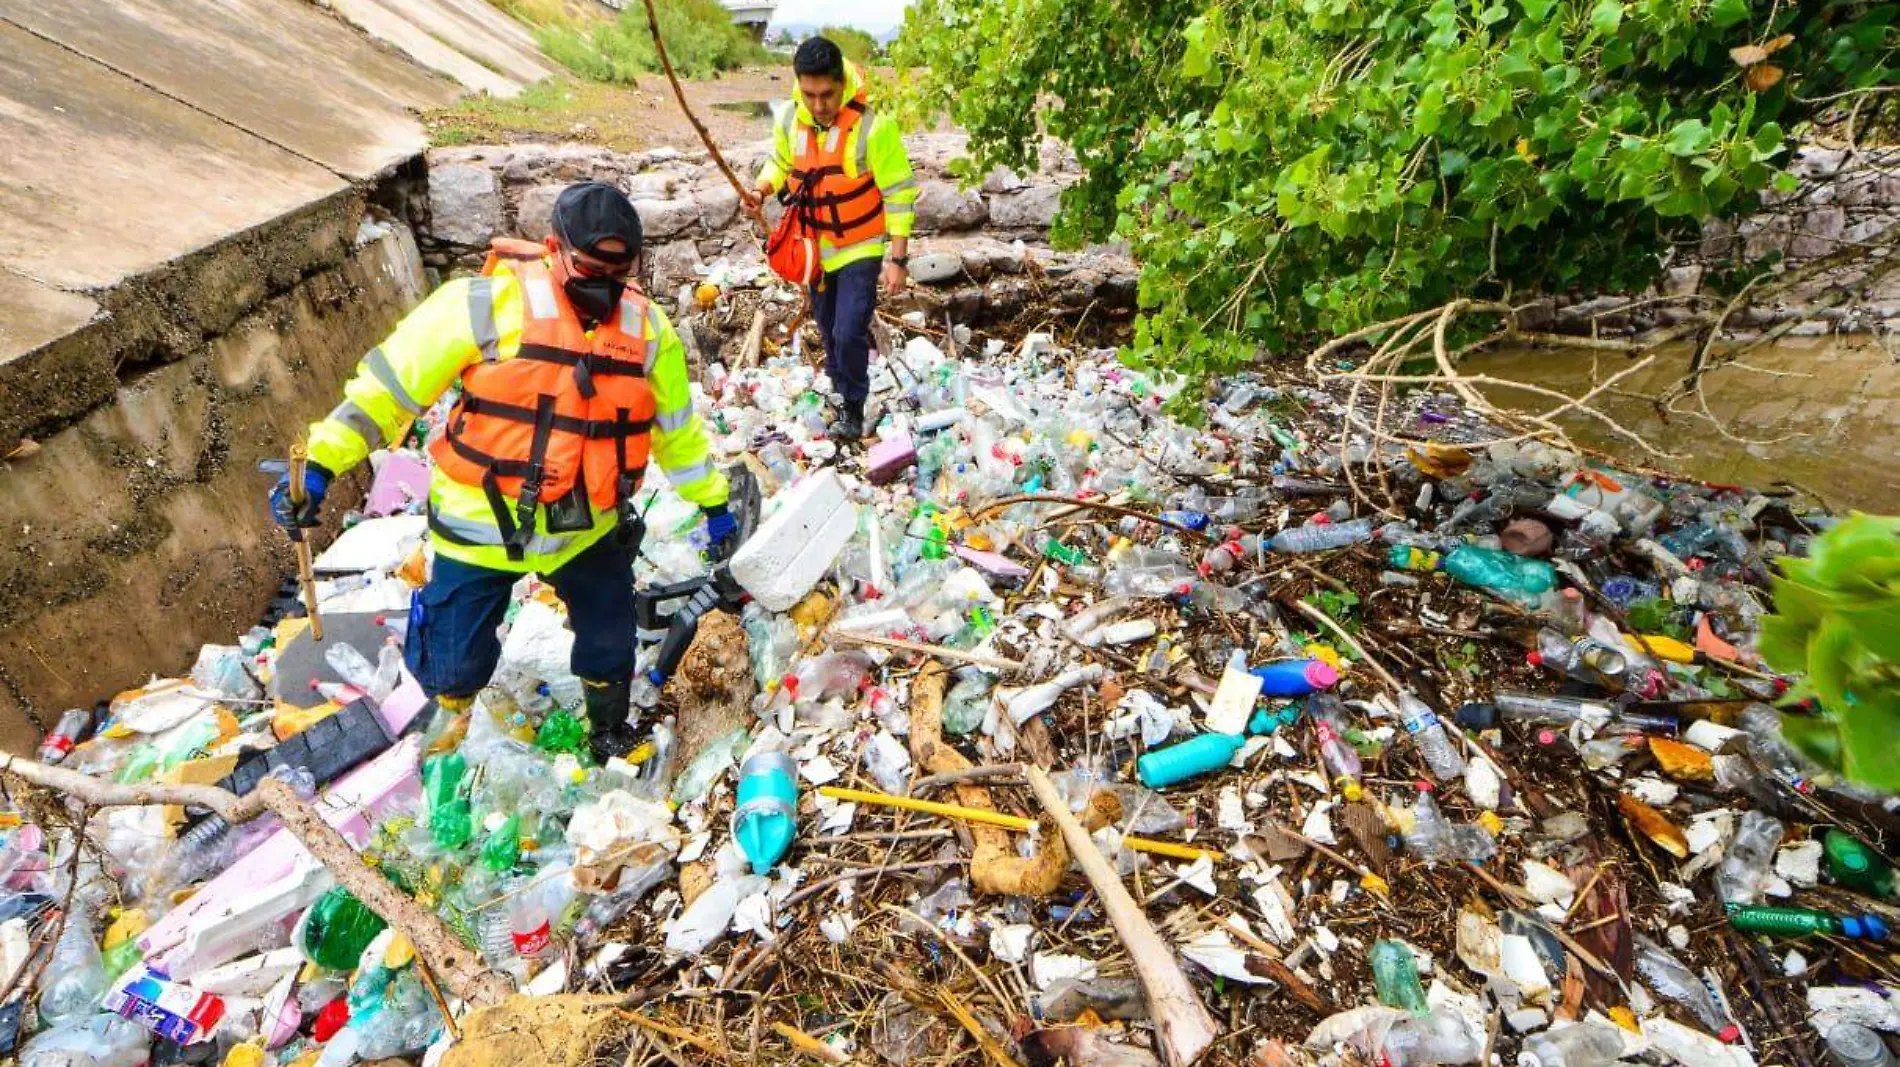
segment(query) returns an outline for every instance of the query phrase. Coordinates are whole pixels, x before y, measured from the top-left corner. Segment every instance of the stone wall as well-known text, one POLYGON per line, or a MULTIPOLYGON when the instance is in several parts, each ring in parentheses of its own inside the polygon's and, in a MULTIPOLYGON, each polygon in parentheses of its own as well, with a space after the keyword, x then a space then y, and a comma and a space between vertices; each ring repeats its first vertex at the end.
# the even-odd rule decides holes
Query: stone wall
MULTIPOLYGON (((723 259, 733 263, 760 262, 758 242, 747 233, 737 194, 704 153, 687 154, 668 148, 625 154, 585 144, 529 144, 440 148, 430 152, 428 202, 418 223, 425 264, 438 275, 478 268, 488 241, 497 235, 545 238, 552 204, 562 188, 577 181, 598 180, 618 185, 632 198, 645 226, 651 291, 663 295, 698 277, 696 269, 723 259)), ((1064 255, 1048 248, 1048 234, 1064 187, 1079 177, 1074 160, 1053 141, 1044 146, 1037 172, 1026 176, 999 169, 966 191, 948 173, 948 163, 964 151, 963 135, 930 133, 905 139, 921 186, 911 267, 915 284, 937 288, 965 316, 988 309, 1006 311, 1022 302, 1012 295, 1025 271, 1049 281, 1053 302, 1081 307, 1093 302, 1128 308, 1134 300, 1134 266, 1122 251, 1107 246, 1064 255)), ((767 140, 730 151, 727 161, 748 181, 771 148, 767 140)), ((776 219, 776 204, 770 204, 767 217, 776 219)))
MULTIPOLYGON (((260 459, 281 457, 309 422, 329 409, 356 362, 424 293, 420 256, 406 225, 367 218, 362 192, 304 218, 286 220, 283 231, 247 235, 173 266, 197 279, 193 290, 244 300, 188 346, 165 350, 165 360, 119 370, 114 397, 0 466, 0 510, 8 524, 0 542, 0 750, 28 752, 64 708, 90 704, 152 675, 184 671, 204 642, 227 643, 254 623, 295 561, 263 502, 269 479, 257 470, 260 459), (280 277, 233 271, 219 290, 217 266, 246 247, 289 249, 315 233, 322 251, 280 277)), ((360 479, 353 474, 333 495, 336 516, 360 497, 360 479)))
MULTIPOLYGON (((1861 248, 1893 250, 1900 245, 1900 146, 1853 150, 1816 144, 1800 148, 1790 168, 1802 181, 1794 193, 1766 193, 1761 211, 1736 220, 1713 220, 1705 225, 1700 245, 1687 251, 1670 268, 1661 292, 1666 295, 1694 295, 1712 274, 1779 263, 1779 269, 1795 269, 1840 252, 1861 248)), ((1822 274, 1814 283, 1771 304, 1755 304, 1738 313, 1739 327, 1762 328, 1813 314, 1789 332, 1797 335, 1900 331, 1900 272, 1838 307, 1814 309, 1810 301, 1825 287, 1847 276, 1838 271, 1822 274)))

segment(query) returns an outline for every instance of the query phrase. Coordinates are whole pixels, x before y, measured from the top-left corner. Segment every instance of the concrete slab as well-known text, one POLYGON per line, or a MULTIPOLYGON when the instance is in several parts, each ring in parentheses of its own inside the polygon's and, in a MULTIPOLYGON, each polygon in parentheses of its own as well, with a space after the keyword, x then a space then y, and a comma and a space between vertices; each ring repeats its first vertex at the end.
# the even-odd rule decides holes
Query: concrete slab
POLYGON ((12 24, 0 24, 0 111, 0 222, 0 260, 40 283, 64 289, 99 289, 342 190, 347 184, 334 173, 12 24))
POLYGON ((126 73, 152 87, 352 178, 368 178, 424 149, 427 137, 411 110, 447 105, 458 92, 457 86, 389 53, 339 20, 303 4, 289 4, 276 0, 203 0, 185 6, 168 0, 90 0, 56 5, 0 0, 5 19, 126 73))
POLYGON ((525 83, 530 83, 553 73, 553 68, 542 55, 532 33, 523 24, 500 10, 489 0, 378 0, 386 5, 402 9, 418 9, 419 14, 414 17, 446 40, 491 66, 525 83), (441 17, 431 18, 419 9, 436 9, 441 17))
POLYGON ((37 351, 89 323, 100 311, 96 303, 87 297, 54 289, 4 270, 0 270, 0 307, 6 311, 0 315, 0 367, 23 355, 37 351))
POLYGON ((492 56, 514 51, 481 32, 478 26, 451 16, 433 0, 324 0, 325 4, 370 35, 394 47, 416 63, 451 78, 468 89, 501 97, 513 97, 527 84, 551 72, 530 57, 513 58, 504 66, 492 56), (525 61, 539 72, 527 77, 502 72, 525 61))

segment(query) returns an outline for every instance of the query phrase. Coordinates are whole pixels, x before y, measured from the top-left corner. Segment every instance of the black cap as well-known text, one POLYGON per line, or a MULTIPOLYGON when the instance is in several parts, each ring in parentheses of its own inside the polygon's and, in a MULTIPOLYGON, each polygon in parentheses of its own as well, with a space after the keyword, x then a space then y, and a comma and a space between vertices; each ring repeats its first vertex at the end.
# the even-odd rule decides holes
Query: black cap
POLYGON ((552 212, 552 230, 565 244, 597 258, 611 262, 626 262, 641 250, 643 231, 640 219, 630 200, 618 188, 601 182, 587 182, 568 186, 559 194, 552 212), (626 253, 604 253, 598 250, 599 243, 609 239, 617 239, 626 243, 626 253))

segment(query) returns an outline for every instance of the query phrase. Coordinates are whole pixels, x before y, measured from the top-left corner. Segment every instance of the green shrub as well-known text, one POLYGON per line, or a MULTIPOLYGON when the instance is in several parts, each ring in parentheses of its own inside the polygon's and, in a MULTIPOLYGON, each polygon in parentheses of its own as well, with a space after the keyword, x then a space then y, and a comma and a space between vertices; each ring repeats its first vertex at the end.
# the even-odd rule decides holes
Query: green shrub
MULTIPOLYGON (((633 3, 612 20, 583 24, 567 19, 549 21, 536 28, 536 41, 549 57, 584 79, 625 84, 634 82, 640 74, 661 69, 651 37, 643 4, 633 3)), ((732 21, 729 14, 717 0, 659 0, 657 7, 661 31, 675 71, 682 77, 700 77, 766 60, 766 52, 732 21)))
POLYGON ((881 62, 883 48, 879 41, 865 31, 851 27, 827 26, 820 30, 818 34, 837 44, 847 59, 861 66, 868 66, 881 62))

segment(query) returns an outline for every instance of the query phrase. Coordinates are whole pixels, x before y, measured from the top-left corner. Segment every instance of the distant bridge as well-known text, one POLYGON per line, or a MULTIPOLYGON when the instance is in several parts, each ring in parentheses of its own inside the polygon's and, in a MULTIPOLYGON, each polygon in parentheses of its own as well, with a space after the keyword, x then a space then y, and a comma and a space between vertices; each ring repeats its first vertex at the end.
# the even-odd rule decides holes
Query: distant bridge
MULTIPOLYGON (((766 29, 777 6, 779 0, 720 0, 731 13, 734 22, 748 29, 756 39, 762 40, 766 29)), ((599 0, 603 5, 620 11, 629 5, 630 0, 599 0)))

